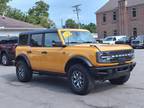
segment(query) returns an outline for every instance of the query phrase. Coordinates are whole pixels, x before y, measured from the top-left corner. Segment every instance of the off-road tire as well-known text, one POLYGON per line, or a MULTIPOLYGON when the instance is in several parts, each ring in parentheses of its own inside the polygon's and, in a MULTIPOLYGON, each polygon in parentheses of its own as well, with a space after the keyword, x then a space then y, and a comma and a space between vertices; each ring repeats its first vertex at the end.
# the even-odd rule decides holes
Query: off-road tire
POLYGON ((90 75, 88 72, 89 72, 87 68, 84 66, 80 64, 76 64, 74 65, 73 65, 69 68, 68 75, 69 84, 72 91, 73 92, 79 95, 85 95, 89 93, 92 89, 94 86, 94 80, 90 75), (79 86, 76 84, 77 83, 75 82, 79 80, 80 81, 82 82, 79 82, 79 85, 81 85, 81 87, 76 87, 76 85, 79 86), (77 75, 76 72, 79 72, 79 75, 82 75, 76 78, 77 75), (77 80, 73 80, 76 79, 77 79, 77 80))
POLYGON ((17 77, 20 82, 27 82, 31 81, 32 77, 32 72, 30 68, 28 67, 27 63, 23 60, 19 60, 18 62, 17 60, 16 67, 16 73, 17 77))
POLYGON ((3 53, 1 56, 1 63, 3 66, 7 66, 11 63, 10 62, 9 58, 7 54, 3 53))

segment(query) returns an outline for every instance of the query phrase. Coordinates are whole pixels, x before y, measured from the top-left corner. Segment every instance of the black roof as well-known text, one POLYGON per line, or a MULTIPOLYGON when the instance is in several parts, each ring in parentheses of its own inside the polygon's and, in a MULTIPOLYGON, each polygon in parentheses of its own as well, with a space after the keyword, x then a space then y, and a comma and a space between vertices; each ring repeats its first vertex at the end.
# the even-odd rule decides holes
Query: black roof
POLYGON ((44 30, 37 30, 26 32, 20 33, 20 35, 29 34, 36 34, 40 33, 53 32, 57 32, 59 30, 57 29, 48 29, 44 30))

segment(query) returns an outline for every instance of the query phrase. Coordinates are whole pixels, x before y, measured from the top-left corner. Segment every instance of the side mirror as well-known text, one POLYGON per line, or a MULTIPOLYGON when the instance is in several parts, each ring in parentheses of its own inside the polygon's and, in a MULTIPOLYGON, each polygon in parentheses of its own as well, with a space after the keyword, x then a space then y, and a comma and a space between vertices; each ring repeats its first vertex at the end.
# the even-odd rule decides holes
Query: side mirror
POLYGON ((52 46, 55 47, 66 47, 66 45, 62 45, 64 44, 62 42, 58 42, 52 41, 52 46))

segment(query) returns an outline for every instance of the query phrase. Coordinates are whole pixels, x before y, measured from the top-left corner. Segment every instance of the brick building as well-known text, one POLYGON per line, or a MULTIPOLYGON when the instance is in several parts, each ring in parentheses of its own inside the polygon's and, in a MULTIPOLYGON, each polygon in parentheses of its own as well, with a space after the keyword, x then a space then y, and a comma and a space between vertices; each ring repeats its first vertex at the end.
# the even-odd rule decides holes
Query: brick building
POLYGON ((109 0, 105 5, 96 12, 97 22, 97 29, 99 37, 100 38, 101 38, 112 35, 120 35, 135 36, 144 34, 144 0, 109 0))

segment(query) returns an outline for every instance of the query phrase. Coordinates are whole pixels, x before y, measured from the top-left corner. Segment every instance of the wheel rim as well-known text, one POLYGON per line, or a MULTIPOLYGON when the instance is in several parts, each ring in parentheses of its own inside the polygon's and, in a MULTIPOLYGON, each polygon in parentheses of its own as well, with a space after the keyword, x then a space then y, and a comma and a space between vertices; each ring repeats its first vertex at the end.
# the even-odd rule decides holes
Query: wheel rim
POLYGON ((17 69, 18 76, 20 79, 24 79, 25 75, 24 67, 21 65, 19 65, 17 69))
POLYGON ((7 58, 4 54, 2 57, 2 64, 6 65, 7 63, 7 58))
POLYGON ((78 71, 74 71, 71 78, 73 86, 77 89, 82 89, 84 86, 84 81, 85 83, 84 76, 82 73, 83 72, 78 71))

